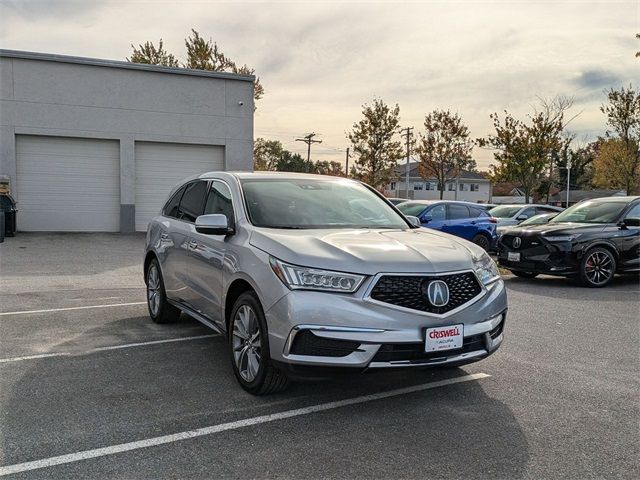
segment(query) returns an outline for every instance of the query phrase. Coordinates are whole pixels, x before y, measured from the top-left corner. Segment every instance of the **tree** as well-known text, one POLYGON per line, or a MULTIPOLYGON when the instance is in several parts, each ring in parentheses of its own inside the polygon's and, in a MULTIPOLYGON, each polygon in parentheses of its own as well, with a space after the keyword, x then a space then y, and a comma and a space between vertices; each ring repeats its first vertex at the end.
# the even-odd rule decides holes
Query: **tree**
POLYGON ((530 124, 516 119, 506 111, 503 123, 495 112, 490 117, 493 121, 496 134, 476 140, 479 146, 495 149, 494 158, 498 163, 491 166, 491 176, 494 181, 513 181, 519 183, 525 194, 525 202, 529 202, 532 193, 537 190, 543 181, 549 182, 547 189, 551 186, 552 177, 551 172, 546 179, 544 173, 553 164, 553 160, 572 138, 563 135, 565 124, 565 111, 571 106, 572 100, 557 96, 553 101, 542 101, 542 109, 529 116, 530 124))
MULTIPOLYGON (((233 73, 243 75, 255 75, 255 70, 245 64, 239 65, 228 57, 225 56, 216 43, 211 40, 205 40, 196 30, 192 29, 192 35, 185 39, 185 44, 187 51, 187 62, 181 66, 186 68, 233 73)), ((157 48, 152 42, 147 42, 137 48, 132 44, 133 54, 126 60, 130 62, 176 67, 180 66, 175 56, 166 52, 163 47, 162 38, 157 48)), ((258 100, 264 96, 264 89, 258 77, 254 82, 254 100, 258 100)))
POLYGON ((601 105, 601 111, 607 116, 607 125, 612 129, 606 132, 607 139, 616 141, 603 143, 595 163, 596 173, 596 184, 600 186, 615 184, 626 187, 628 196, 638 191, 640 180, 640 93, 633 90, 631 84, 627 90, 624 86, 619 90, 612 89, 607 92, 608 104, 601 105), (611 176, 611 181, 606 177, 611 176))
POLYGON ((276 164, 276 170, 286 172, 299 172, 306 173, 313 172, 313 165, 311 162, 307 162, 302 156, 296 153, 295 154, 287 150, 284 150, 281 157, 276 164))
POLYGON ((435 110, 424 117, 425 134, 421 133, 417 153, 420 159, 419 171, 423 179, 433 178, 437 180, 440 199, 442 199, 446 183, 456 178, 464 170, 474 170, 477 163, 470 157, 474 142, 469 137, 469 131, 458 114, 453 114, 449 111, 435 110))
POLYGON ((146 64, 159 65, 171 67, 178 67, 179 65, 178 61, 175 56, 167 52, 164 48, 162 39, 160 39, 157 47, 151 42, 147 42, 143 45, 140 44, 137 49, 132 43, 131 45, 133 52, 130 58, 125 59, 130 62, 146 64))
MULTIPOLYGON (((638 58, 640 57, 640 51, 636 52, 635 56, 638 58)), ((640 34, 636 34, 636 38, 639 39, 640 39, 640 34)))
POLYGON ((567 166, 569 159, 571 163, 570 178, 570 189, 590 189, 593 184, 594 171, 593 164, 599 149, 600 141, 594 141, 580 147, 566 149, 556 162, 558 173, 558 183, 561 189, 565 189, 567 182, 567 166))
POLYGON ((638 162, 634 162, 632 157, 628 154, 628 147, 626 143, 619 138, 609 138, 602 141, 596 157, 593 163, 594 167, 594 182, 599 188, 625 189, 628 195, 632 195, 639 190, 639 186, 640 170, 638 162))
POLYGON ((314 173, 325 175, 338 176, 344 176, 343 167, 341 163, 334 161, 317 161, 314 166, 314 173))
POLYGON ((254 145, 253 156, 254 170, 262 171, 267 170, 276 170, 277 164, 282 157, 284 150, 281 142, 276 140, 266 140, 263 138, 259 138, 255 140, 254 145))
MULTIPOLYGON (((183 65, 186 68, 225 72, 247 75, 254 75, 255 70, 250 68, 246 65, 239 66, 222 52, 218 46, 212 39, 204 40, 196 30, 192 28, 192 35, 185 39, 185 44, 187 51, 187 62, 183 65)), ((259 100, 264 95, 264 88, 257 77, 254 83, 254 100, 259 100)))
POLYGON ((362 109, 363 119, 353 125, 352 131, 347 133, 347 137, 352 145, 355 159, 353 173, 354 178, 360 179, 378 189, 392 180, 397 161, 403 157, 401 142, 395 138, 399 130, 399 108, 397 104, 391 108, 380 99, 374 99, 373 105, 363 105, 362 109))

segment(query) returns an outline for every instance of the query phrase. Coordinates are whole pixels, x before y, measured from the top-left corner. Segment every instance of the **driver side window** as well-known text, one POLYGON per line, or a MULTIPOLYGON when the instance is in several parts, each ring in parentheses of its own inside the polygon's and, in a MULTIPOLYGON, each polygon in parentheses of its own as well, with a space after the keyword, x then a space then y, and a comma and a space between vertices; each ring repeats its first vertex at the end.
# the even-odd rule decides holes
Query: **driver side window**
POLYGON ((428 213, 428 215, 431 215, 433 221, 441 221, 446 220, 446 206, 443 204, 439 205, 437 205, 432 208, 428 213))
POLYGON ((638 203, 628 211, 624 218, 627 219, 631 218, 640 219, 640 203, 638 203))
POLYGON ((204 214, 224 214, 227 218, 229 226, 234 224, 234 213, 231 193, 227 185, 222 182, 216 181, 212 181, 205 207, 204 214))

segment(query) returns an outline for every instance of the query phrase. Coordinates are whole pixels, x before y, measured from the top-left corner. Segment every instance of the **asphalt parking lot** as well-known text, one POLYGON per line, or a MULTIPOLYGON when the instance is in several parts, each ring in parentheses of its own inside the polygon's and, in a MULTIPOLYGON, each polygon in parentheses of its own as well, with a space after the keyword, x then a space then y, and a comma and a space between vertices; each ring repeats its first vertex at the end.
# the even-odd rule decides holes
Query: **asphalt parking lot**
POLYGON ((284 393, 259 398, 248 395, 235 384, 224 340, 185 315, 176 325, 162 326, 151 323, 147 316, 141 268, 143 235, 22 234, 0 245, 0 475, 15 478, 471 478, 635 478, 640 468, 640 292, 637 277, 619 277, 608 289, 584 289, 567 280, 545 277, 529 280, 506 276, 510 305, 505 342, 494 357, 459 369, 383 372, 321 383, 295 384, 284 393))

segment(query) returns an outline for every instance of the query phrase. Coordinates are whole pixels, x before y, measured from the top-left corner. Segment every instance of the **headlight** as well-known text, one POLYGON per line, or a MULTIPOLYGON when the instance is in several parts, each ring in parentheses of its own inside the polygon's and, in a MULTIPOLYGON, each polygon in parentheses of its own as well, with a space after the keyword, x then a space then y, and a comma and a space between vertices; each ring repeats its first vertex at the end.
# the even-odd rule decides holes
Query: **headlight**
POLYGON ((498 268, 494 261, 484 252, 481 257, 474 259, 474 268, 477 275, 483 284, 487 285, 499 279, 500 275, 498 268))
POLYGON ((276 275, 289 289, 301 289, 329 291, 347 293, 352 293, 356 291, 364 279, 364 276, 360 275, 316 269, 288 264, 281 261, 273 257, 270 257, 270 265, 276 275))
POLYGON ((550 242, 569 242, 573 240, 579 236, 577 235, 553 235, 549 236, 543 236, 544 239, 550 242))

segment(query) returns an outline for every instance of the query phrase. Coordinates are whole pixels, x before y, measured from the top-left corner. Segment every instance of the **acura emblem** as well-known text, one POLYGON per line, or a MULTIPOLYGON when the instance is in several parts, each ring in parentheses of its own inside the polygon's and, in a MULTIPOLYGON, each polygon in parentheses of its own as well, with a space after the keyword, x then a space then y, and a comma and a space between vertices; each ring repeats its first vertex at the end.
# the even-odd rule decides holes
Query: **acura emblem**
POLYGON ((449 301, 449 290, 448 286, 444 281, 438 280, 434 280, 429 283, 427 287, 427 296, 428 300, 433 306, 438 307, 442 307, 446 305, 449 301))
POLYGON ((520 248, 522 242, 520 237, 515 237, 513 240, 513 248, 520 248))

